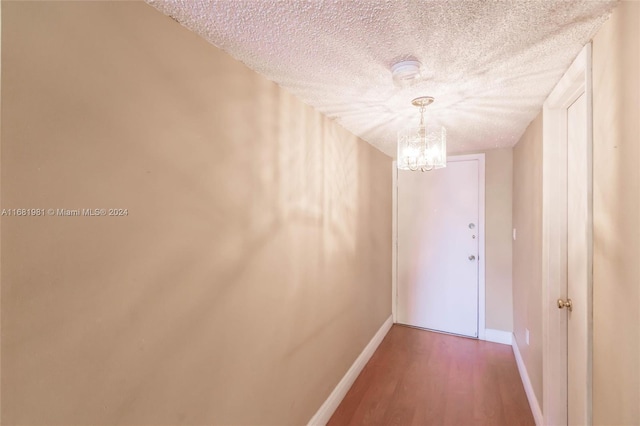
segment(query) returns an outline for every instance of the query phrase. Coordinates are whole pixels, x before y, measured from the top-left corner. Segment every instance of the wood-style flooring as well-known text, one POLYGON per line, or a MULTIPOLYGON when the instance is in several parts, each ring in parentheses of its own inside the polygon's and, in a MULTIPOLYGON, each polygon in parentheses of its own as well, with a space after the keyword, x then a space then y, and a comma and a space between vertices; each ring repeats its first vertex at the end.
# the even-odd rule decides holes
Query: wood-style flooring
POLYGON ((329 426, 361 425, 531 425, 535 424, 519 374, 511 346, 437 333, 398 325, 394 325, 361 373, 328 423, 329 426))

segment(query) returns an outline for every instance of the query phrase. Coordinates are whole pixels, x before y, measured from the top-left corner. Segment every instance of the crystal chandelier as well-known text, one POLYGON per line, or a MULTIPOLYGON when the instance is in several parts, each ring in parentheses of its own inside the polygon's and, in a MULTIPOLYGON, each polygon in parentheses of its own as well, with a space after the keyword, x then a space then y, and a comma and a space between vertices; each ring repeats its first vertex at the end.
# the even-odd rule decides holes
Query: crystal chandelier
POLYGON ((424 118, 424 114, 426 107, 434 101, 433 97, 424 96, 413 99, 412 104, 420 109, 420 121, 419 126, 405 129, 398 132, 397 156, 397 168, 401 170, 424 171, 446 167, 446 129, 443 127, 437 128, 433 126, 426 126, 424 118))

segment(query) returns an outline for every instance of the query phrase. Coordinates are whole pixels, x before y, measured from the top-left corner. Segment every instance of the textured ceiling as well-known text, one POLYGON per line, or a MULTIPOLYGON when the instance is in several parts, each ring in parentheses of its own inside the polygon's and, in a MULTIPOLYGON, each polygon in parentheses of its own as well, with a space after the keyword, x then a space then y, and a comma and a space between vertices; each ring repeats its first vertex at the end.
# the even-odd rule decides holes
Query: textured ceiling
POLYGON ((607 18, 616 2, 598 1, 519 1, 319 0, 147 0, 150 4, 288 90, 390 156, 395 156, 397 130, 418 122, 418 112, 409 102, 417 96, 430 95, 437 101, 427 108, 427 119, 448 128, 448 153, 513 146, 540 109, 542 103, 578 53, 607 18), (408 88, 394 85, 390 69, 397 60, 411 58, 422 62, 421 77, 408 88))

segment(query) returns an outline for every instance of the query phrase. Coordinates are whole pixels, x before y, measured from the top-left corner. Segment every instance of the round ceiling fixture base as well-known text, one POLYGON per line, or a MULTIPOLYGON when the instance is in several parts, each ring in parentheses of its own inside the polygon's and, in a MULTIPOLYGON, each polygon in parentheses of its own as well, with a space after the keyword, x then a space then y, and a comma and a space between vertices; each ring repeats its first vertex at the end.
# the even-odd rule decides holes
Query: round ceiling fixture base
POLYGON ((420 107, 425 107, 429 105, 434 102, 434 98, 430 96, 421 96, 423 97, 419 97, 412 100, 412 104, 415 106, 420 107))

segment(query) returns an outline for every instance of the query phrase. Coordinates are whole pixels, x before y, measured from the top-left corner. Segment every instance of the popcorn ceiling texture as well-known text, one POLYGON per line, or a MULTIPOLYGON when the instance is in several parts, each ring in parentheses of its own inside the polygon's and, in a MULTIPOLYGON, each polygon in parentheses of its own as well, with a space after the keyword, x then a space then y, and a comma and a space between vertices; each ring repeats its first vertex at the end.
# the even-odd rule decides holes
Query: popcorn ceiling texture
POLYGON ((152 5, 263 75, 276 82, 388 155, 395 156, 397 130, 418 122, 418 110, 409 103, 415 97, 427 95, 436 97, 436 102, 427 108, 427 119, 447 127, 449 153, 513 146, 539 111, 547 96, 581 49, 591 38, 616 5, 614 1, 494 1, 340 0, 326 1, 186 0, 146 0, 152 5), (423 64, 421 79, 410 87, 394 87, 390 69, 392 64, 403 58, 416 58, 423 64))

